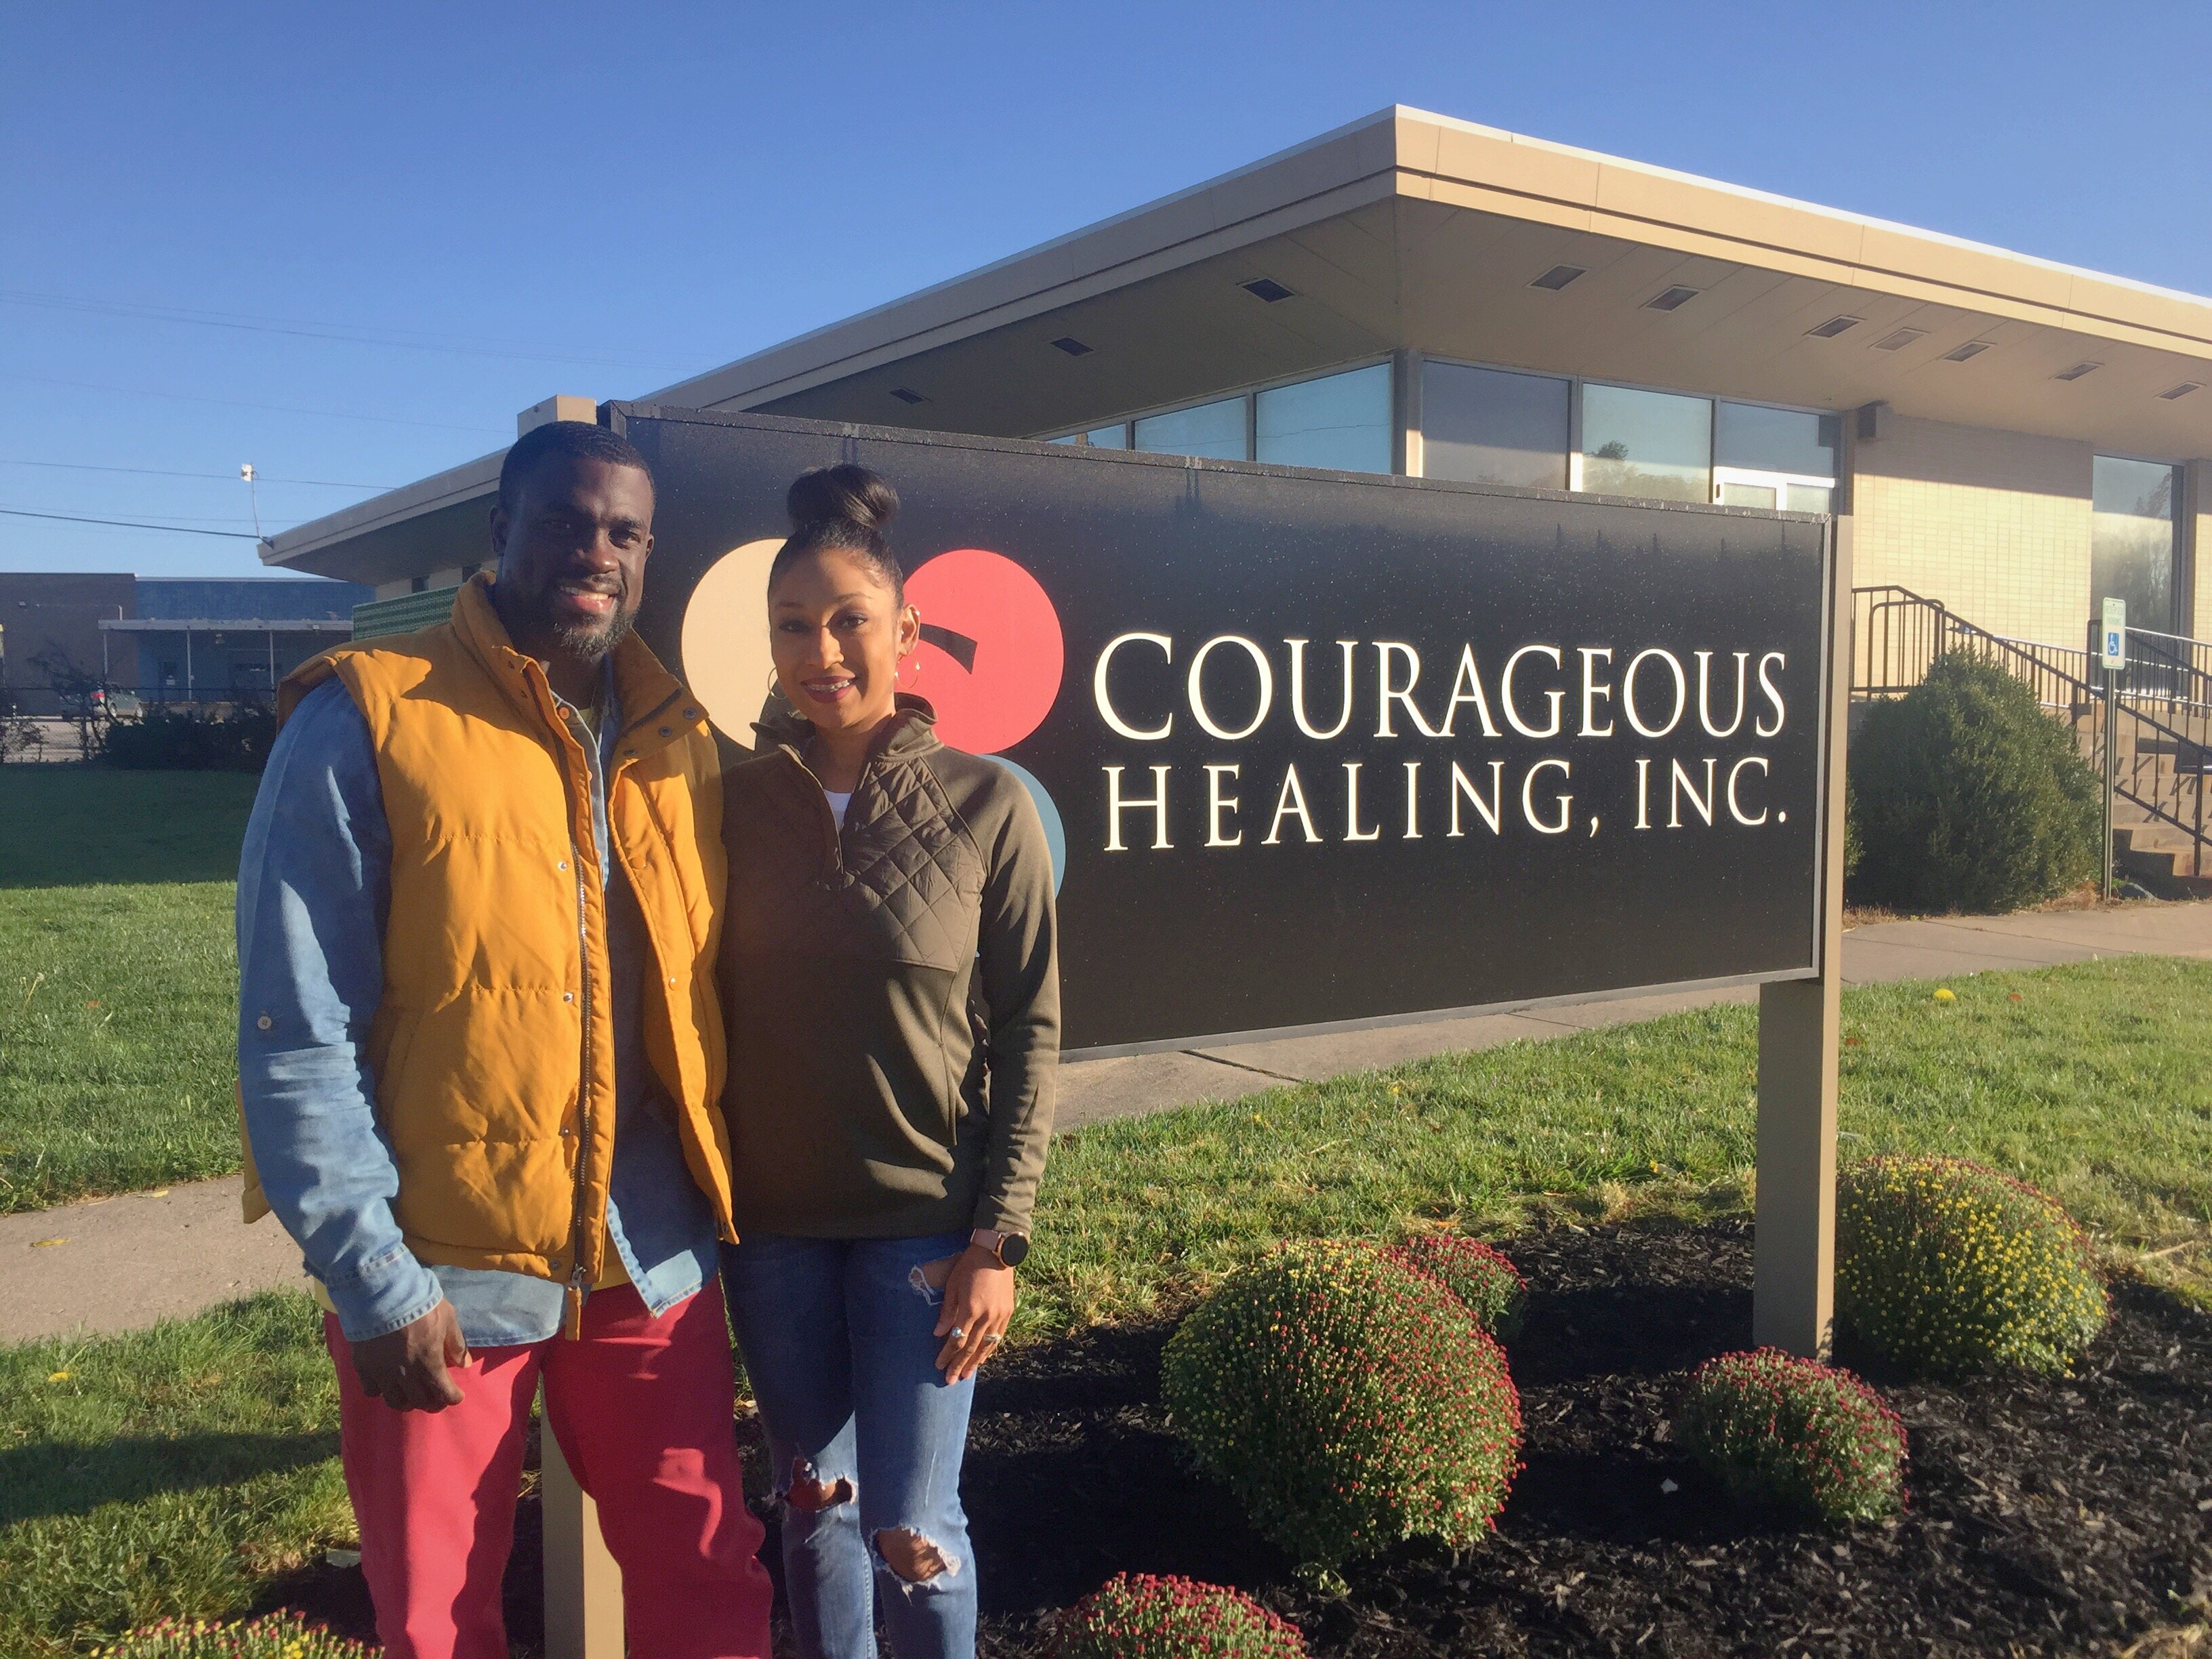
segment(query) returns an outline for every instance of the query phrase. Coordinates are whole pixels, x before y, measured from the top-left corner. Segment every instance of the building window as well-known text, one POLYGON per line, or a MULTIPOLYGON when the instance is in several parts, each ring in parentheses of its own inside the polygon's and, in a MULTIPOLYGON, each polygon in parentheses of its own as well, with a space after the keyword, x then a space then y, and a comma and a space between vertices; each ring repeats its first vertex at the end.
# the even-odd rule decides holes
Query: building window
POLYGON ((1392 368, 1382 363, 1152 414, 1121 422, 1048 437, 1050 443, 1228 460, 1257 459, 1273 464, 1355 471, 1390 472, 1395 441, 1392 368))
POLYGON ((1139 419, 1133 422, 1135 451, 1228 460, 1249 459, 1246 398, 1239 396, 1139 419))
POLYGON ((2179 470, 2170 465, 2100 455, 2094 458, 2093 482, 2092 617, 2099 615, 2106 598, 2125 601, 2129 628, 2176 633, 2177 607, 2182 586, 2178 514, 2179 470))
POLYGON ((1049 443, 1119 450, 1128 448, 1128 430, 1127 422, 1117 423, 1054 436, 1045 440, 1049 443))
POLYGON ((1590 492, 1656 499, 1705 502, 1711 501, 1712 405, 1709 399, 1593 384, 1583 386, 1579 489, 1590 492))
POLYGON ((1423 366, 1421 421, 1422 472, 1430 478, 1559 489, 1567 487, 1571 382, 1560 379, 1432 362, 1423 366))
POLYGON ((428 576, 417 575, 410 579, 409 592, 420 593, 428 591, 428 576))
POLYGON ((1840 416, 1723 401, 1715 411, 1714 500, 1721 504, 1819 513, 1831 511, 1840 441, 1840 416))
POLYGON ((1266 463, 1350 471, 1387 473, 1392 470, 1393 427, 1391 369, 1386 363, 1260 391, 1256 395, 1254 425, 1257 460, 1266 463))

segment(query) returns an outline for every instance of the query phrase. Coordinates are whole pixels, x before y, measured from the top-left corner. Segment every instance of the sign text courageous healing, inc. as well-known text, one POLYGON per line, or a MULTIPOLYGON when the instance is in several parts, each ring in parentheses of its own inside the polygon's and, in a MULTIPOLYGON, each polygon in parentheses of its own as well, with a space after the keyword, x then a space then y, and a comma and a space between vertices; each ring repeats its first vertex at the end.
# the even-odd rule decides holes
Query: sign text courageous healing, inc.
MULTIPOLYGON (((1400 776, 1370 779, 1370 761, 1319 750, 1303 772, 1296 758, 1249 776, 1244 761, 1209 758, 1180 780, 1173 765, 1103 763, 1105 851, 1172 850, 1180 818, 1212 849, 1245 846, 1249 823, 1257 844, 1346 842, 1503 833, 1512 817, 1539 836, 1564 836, 1583 830, 1575 809, 1573 758, 1544 751, 1508 761, 1486 752, 1508 732, 1538 744, 1561 738, 1664 740, 1688 729, 1712 741, 1706 754, 1634 754, 1634 830, 1715 825, 1717 812, 1745 829, 1788 823, 1788 809, 1767 802, 1771 759, 1749 743, 1781 735, 1789 714, 1776 675, 1789 663, 1784 650, 1728 652, 1717 675, 1714 650, 1691 651, 1694 671, 1668 647, 1648 645, 1626 655, 1611 645, 1522 644, 1506 654, 1494 680, 1486 680, 1474 645, 1462 641, 1451 684, 1425 714, 1420 702, 1423 655, 1411 641, 1335 640, 1331 692, 1310 688, 1309 638, 1215 634, 1188 653, 1187 671, 1175 674, 1177 640, 1169 633, 1134 630, 1117 634, 1098 652, 1089 682, 1096 715, 1114 737, 1133 744, 1168 741, 1184 716, 1228 753, 1279 719, 1316 744, 1349 747, 1355 717, 1370 714, 1374 738, 1418 737, 1437 745, 1418 757, 1389 762, 1400 776), (1145 790, 1124 781, 1133 771, 1150 780, 1145 790), (1218 653, 1228 659, 1225 670, 1208 672, 1218 653)), ((1583 833, 1596 838, 1603 820, 1592 813, 1583 833)))

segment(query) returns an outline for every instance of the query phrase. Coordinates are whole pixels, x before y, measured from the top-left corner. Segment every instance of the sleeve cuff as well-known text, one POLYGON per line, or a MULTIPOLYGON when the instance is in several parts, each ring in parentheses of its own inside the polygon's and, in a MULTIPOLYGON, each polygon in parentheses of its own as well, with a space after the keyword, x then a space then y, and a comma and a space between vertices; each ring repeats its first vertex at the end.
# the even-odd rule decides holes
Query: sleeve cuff
POLYGON ((1032 1219, 1028 1206, 1017 1208, 997 1202, 987 1200, 977 1206, 973 1223, 974 1228, 1032 1237, 1032 1219))
POLYGON ((325 1279, 324 1284, 347 1340, 353 1342, 370 1340, 401 1328, 431 1312, 445 1297, 436 1276, 402 1245, 362 1263, 348 1276, 325 1279))

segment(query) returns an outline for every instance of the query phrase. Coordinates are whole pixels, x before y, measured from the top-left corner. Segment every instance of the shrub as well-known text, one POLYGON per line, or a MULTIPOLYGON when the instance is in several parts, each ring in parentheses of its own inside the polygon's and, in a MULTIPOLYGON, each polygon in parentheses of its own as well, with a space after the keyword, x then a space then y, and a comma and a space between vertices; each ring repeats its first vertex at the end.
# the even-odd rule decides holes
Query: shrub
POLYGON ((1839 1321, 1870 1349, 1915 1371, 1942 1376, 2006 1365, 2046 1372, 2063 1370, 2101 1330, 2108 1312, 2105 1290, 2090 1263, 2086 1237, 2054 1200, 2022 1182, 1967 1161, 1936 1156, 1871 1158, 1849 1172, 1840 1185, 1837 1227, 1836 1306, 1839 1321))
POLYGON ((1493 1246, 1448 1232, 1428 1232, 1411 1237, 1390 1253, 1410 1266, 1441 1280, 1492 1335, 1502 1342, 1511 1340, 1520 1331, 1526 1296, 1525 1279, 1513 1263, 1493 1246))
POLYGON ((246 705, 228 717, 191 714, 156 708, 136 721, 119 721, 106 726, 101 741, 101 756, 111 765, 130 769, 195 769, 258 772, 264 765, 277 728, 273 711, 246 705))
POLYGON ((1740 1502, 1784 1509, 1835 1526, 1881 1518, 1903 1506, 1906 1436, 1899 1417, 1877 1394, 1850 1372, 1796 1357, 1771 1347, 1709 1360, 1692 1375, 1675 1427, 1678 1442, 1740 1502))
POLYGON ((1850 750, 1850 797, 1856 809, 1859 855, 1854 884, 1867 899, 1910 908, 1998 911, 2043 900, 2089 878, 2100 862, 2100 787, 2064 727, 2041 709, 2026 684, 1998 665, 1959 652, 1939 658, 1922 684, 1901 699, 1873 704, 1850 750))
POLYGON ((166 1620, 129 1633, 99 1651, 104 1659, 374 1659, 382 1650, 332 1634, 321 1626, 310 1624, 287 1612, 224 1626, 209 1621, 166 1620))
POLYGON ((1176 1431, 1237 1495, 1258 1529, 1304 1565, 1322 1573, 1409 1536, 1429 1535, 1461 1548, 1481 1538, 1502 1506, 1518 1464, 1521 1407, 1501 1349, 1443 1281, 1371 1245, 1327 1243, 1288 1246, 1234 1275, 1184 1321, 1163 1356, 1163 1395, 1176 1431))
POLYGON ((1133 1576, 1123 1572, 1062 1614, 1052 1653, 1055 1659, 1188 1659, 1203 1654, 1210 1659, 1303 1659, 1308 1651, 1299 1630, 1237 1591, 1178 1577, 1133 1576))

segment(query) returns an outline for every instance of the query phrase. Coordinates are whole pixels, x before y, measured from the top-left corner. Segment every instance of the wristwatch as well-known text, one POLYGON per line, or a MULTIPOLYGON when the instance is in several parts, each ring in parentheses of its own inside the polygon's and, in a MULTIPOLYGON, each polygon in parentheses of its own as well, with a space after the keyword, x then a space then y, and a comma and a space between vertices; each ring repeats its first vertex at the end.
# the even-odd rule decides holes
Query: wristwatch
POLYGON ((971 1233, 970 1244, 990 1252, 1002 1266, 1010 1268, 1018 1267, 1029 1253, 1030 1240, 1023 1235, 979 1227, 971 1233))

